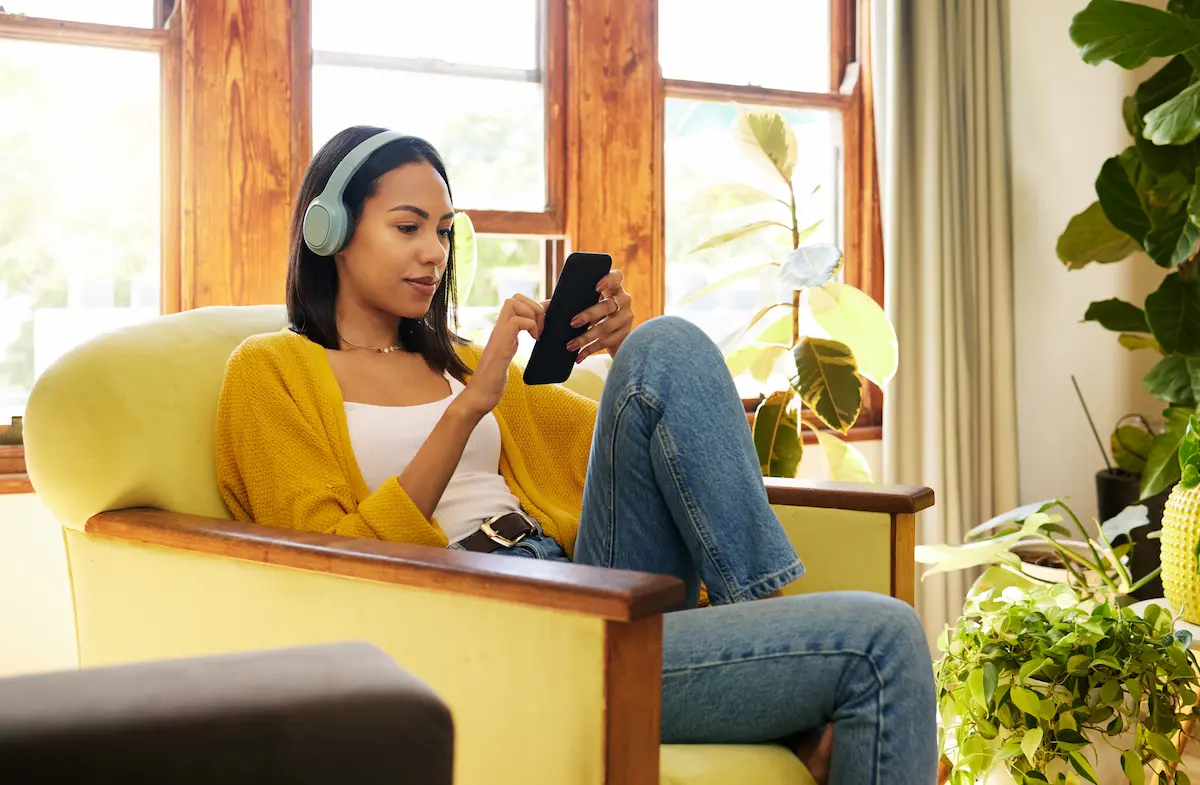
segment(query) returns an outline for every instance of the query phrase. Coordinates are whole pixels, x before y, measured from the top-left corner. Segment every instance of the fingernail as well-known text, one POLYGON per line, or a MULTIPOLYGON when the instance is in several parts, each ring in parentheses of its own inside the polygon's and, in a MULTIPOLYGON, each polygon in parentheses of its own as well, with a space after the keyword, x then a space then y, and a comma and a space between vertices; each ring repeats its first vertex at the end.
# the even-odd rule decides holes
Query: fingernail
POLYGON ((567 344, 567 349, 570 351, 576 351, 579 347, 578 342, 573 340, 567 344))
POLYGON ((580 326, 584 323, 584 319, 580 316, 575 316, 570 323, 571 326, 576 328, 580 326))

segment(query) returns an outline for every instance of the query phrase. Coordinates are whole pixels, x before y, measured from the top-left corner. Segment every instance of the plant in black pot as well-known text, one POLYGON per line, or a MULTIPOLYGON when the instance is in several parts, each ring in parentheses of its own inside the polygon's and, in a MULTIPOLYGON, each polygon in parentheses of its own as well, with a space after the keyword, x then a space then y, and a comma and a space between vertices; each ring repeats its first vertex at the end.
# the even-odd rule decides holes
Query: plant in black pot
POLYGON ((1069 33, 1085 62, 1094 66, 1108 61, 1131 71, 1159 58, 1163 65, 1123 101, 1122 114, 1133 143, 1103 164, 1095 183, 1096 200, 1071 220, 1057 242, 1057 254, 1069 270, 1078 270, 1092 263, 1109 264, 1132 258, 1135 264, 1156 264, 1163 272, 1162 284, 1139 305, 1115 297, 1090 304, 1083 318, 1118 334, 1119 343, 1130 351, 1151 351, 1161 357, 1143 379, 1146 389, 1165 405, 1161 427, 1150 428, 1124 421, 1113 436, 1114 453, 1125 451, 1127 462, 1096 477, 1101 504, 1117 510, 1130 502, 1134 476, 1137 484, 1137 498, 1150 507, 1155 529, 1161 512, 1160 498, 1180 480, 1178 452, 1190 417, 1200 401, 1200 176, 1200 0, 1169 0, 1166 11, 1122 0, 1093 0, 1073 20, 1069 33))

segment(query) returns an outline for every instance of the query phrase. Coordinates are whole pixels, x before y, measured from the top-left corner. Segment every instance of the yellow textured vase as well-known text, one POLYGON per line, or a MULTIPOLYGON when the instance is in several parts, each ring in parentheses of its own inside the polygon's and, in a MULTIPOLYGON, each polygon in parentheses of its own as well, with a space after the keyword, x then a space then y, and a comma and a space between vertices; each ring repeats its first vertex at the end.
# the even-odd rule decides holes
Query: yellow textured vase
POLYGON ((1200 576, 1197 572, 1195 549, 1200 537, 1200 486, 1187 491, 1177 485, 1166 503, 1162 523, 1161 546, 1162 581, 1166 599, 1173 608, 1182 609, 1184 618, 1190 623, 1200 623, 1200 576))

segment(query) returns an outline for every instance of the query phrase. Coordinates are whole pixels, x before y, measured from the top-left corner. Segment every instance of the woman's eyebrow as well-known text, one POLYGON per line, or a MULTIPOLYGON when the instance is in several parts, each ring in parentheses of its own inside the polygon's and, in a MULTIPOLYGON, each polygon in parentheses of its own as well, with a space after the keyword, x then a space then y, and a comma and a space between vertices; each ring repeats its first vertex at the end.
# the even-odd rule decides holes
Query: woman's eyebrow
MULTIPOLYGON (((398 205, 389 209, 389 212, 396 211, 407 211, 412 212, 424 219, 429 219, 430 215, 428 212, 418 207, 410 205, 398 205)), ((453 211, 441 216, 438 221, 447 220, 451 220, 456 216, 453 211)))

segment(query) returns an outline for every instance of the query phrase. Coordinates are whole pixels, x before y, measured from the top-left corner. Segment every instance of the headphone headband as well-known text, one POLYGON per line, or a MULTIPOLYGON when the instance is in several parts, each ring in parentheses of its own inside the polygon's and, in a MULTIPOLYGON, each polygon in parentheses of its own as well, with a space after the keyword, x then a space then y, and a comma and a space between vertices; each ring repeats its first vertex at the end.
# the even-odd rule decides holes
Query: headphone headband
POLYGON ((391 131, 382 131, 358 144, 338 163, 323 190, 307 207, 303 223, 303 235, 306 245, 315 253, 322 256, 331 256, 342 248, 347 238, 350 220, 343 199, 345 190, 349 182, 368 157, 385 144, 403 138, 403 134, 391 131))

